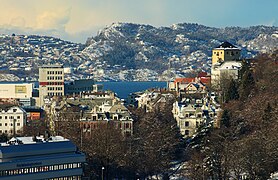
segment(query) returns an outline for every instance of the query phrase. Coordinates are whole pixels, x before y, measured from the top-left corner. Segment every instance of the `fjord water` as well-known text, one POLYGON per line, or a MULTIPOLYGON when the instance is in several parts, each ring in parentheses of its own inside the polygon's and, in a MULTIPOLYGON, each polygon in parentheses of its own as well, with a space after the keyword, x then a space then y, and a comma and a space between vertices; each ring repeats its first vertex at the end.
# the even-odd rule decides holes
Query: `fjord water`
POLYGON ((128 95, 129 94, 133 92, 143 91, 148 89, 155 88, 166 88, 167 84, 167 82, 161 81, 133 81, 131 82, 98 82, 95 84, 103 84, 105 90, 110 90, 114 92, 122 99, 126 99, 128 95))

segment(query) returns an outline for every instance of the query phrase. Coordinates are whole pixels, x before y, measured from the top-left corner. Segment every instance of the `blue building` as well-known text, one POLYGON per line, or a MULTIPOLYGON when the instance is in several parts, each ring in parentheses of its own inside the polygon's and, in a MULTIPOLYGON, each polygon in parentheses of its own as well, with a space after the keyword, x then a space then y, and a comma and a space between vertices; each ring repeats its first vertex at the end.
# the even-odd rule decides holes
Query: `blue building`
POLYGON ((56 136, 45 139, 42 137, 19 137, 13 138, 6 143, 1 143, 0 150, 0 179, 8 180, 17 179, 23 180, 44 179, 62 179, 77 180, 81 179, 83 172, 83 164, 85 161, 85 155, 77 150, 77 147, 70 141, 60 136, 56 136))

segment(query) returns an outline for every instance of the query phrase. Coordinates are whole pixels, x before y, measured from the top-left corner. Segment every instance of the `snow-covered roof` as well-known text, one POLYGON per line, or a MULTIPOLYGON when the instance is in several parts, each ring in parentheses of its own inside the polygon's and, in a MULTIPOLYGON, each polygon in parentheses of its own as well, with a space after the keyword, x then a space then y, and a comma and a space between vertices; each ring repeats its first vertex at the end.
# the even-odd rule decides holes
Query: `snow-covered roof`
POLYGON ((227 42, 224 42, 220 45, 215 48, 216 49, 241 49, 237 47, 230 43, 226 41, 227 42))
POLYGON ((235 61, 225 61, 227 62, 223 62, 223 64, 221 64, 219 68, 220 70, 229 69, 240 69, 242 65, 241 62, 235 61))

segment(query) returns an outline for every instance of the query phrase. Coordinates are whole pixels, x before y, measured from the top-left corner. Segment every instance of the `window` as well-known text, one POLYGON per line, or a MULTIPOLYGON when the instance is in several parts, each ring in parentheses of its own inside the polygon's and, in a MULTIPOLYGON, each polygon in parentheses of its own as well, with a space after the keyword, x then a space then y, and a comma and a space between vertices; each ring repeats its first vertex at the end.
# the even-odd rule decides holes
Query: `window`
POLYGON ((17 123, 17 126, 20 126, 20 123, 17 123))
POLYGON ((189 136, 187 135, 189 135, 189 130, 185 130, 185 135, 189 136))
POLYGON ((187 120, 185 123, 186 128, 187 127, 189 126, 189 122, 187 120))

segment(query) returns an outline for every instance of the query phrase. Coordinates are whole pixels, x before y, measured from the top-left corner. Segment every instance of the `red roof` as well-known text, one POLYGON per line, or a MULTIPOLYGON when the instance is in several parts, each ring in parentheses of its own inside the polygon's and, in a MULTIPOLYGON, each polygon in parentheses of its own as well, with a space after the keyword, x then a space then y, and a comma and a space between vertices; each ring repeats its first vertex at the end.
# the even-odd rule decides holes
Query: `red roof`
POLYGON ((207 77, 207 73, 205 72, 200 72, 198 75, 198 77, 207 77))
POLYGON ((174 82, 175 84, 178 83, 188 83, 196 81, 195 80, 195 78, 176 78, 174 82))
POLYGON ((200 80, 202 83, 207 85, 208 84, 211 82, 211 77, 200 77, 200 80))

